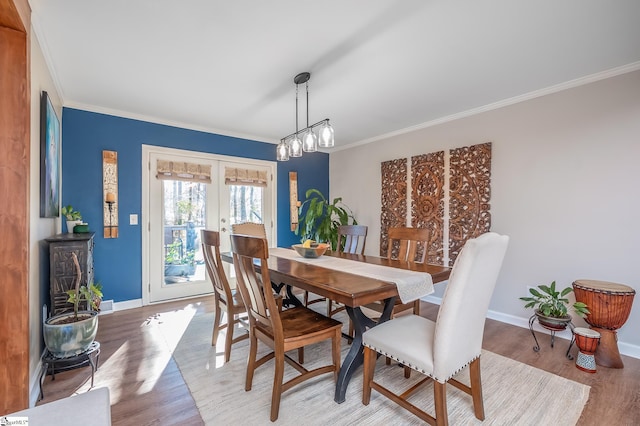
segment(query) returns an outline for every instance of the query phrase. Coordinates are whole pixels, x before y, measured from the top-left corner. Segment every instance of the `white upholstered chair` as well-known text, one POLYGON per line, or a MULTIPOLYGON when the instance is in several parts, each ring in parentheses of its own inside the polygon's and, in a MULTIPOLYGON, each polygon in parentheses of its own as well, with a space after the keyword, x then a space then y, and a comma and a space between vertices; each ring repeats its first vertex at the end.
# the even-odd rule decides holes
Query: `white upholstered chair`
POLYGON ((436 322, 416 315, 401 316, 374 327, 363 334, 364 356, 364 371, 363 404, 369 405, 372 388, 392 400, 430 424, 447 425, 446 386, 448 382, 472 396, 475 416, 480 420, 484 420, 484 413, 480 369, 480 359, 485 319, 489 304, 508 244, 509 237, 490 232, 473 239, 468 240, 454 264, 439 310, 436 322), (423 382, 434 381, 435 417, 429 414, 407 401, 408 396, 420 387, 415 386, 399 396, 373 381, 377 353, 383 354, 414 370, 427 376, 423 382), (453 376, 468 365, 471 387, 456 381, 453 376))

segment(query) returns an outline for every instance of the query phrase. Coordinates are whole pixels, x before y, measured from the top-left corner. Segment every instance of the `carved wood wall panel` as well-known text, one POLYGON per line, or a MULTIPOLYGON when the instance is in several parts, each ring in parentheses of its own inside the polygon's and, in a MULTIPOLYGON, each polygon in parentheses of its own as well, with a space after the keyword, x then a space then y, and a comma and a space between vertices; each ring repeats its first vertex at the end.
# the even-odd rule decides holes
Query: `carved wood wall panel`
POLYGON ((491 190, 490 186, 491 168, 491 142, 450 150, 449 215, 449 253, 450 265, 452 265, 467 239, 475 237, 490 230, 491 221, 490 206, 491 190))
MULTIPOLYGON (((444 195, 444 150, 433 153, 421 155, 412 157, 411 162, 412 189, 411 198, 412 227, 421 228, 428 228, 430 232, 430 238, 427 248, 426 263, 443 264, 444 195)), ((424 248, 420 246, 418 250, 420 256, 424 248)))
POLYGON ((380 255, 386 258, 388 243, 388 229, 391 227, 406 225, 407 205, 406 201, 407 189, 407 158, 381 162, 381 224, 380 247, 380 255))

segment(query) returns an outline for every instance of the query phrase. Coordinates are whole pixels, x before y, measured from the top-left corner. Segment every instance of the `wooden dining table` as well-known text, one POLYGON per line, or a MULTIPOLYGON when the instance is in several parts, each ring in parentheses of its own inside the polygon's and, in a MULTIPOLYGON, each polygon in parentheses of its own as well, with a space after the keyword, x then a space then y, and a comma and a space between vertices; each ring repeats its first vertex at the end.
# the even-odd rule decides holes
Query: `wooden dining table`
MULTIPOLYGON (((286 286, 287 300, 294 305, 301 305, 300 300, 293 294, 292 287, 308 291, 343 304, 353 324, 354 334, 350 349, 341 366, 335 390, 334 400, 338 403, 344 402, 348 384, 354 372, 363 362, 362 334, 368 329, 389 319, 398 293, 395 283, 327 268, 310 263, 306 263, 293 259, 270 254, 268 261, 271 280, 279 292, 282 286, 286 286), (384 301, 384 308, 382 314, 376 321, 366 316, 361 307, 377 301, 384 301)), ((439 265, 393 260, 367 255, 347 254, 334 252, 327 255, 355 261, 401 269, 429 273, 434 284, 448 279, 452 268, 439 265)), ((233 263, 232 253, 222 253, 222 260, 233 263)))

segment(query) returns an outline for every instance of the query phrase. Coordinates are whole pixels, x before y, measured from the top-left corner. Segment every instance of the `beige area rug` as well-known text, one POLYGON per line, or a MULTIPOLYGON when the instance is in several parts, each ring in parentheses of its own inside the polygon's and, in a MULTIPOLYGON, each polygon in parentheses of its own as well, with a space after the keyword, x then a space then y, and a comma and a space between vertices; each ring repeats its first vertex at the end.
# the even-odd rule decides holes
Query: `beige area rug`
MULTIPOLYGON (((173 355, 191 392, 206 425, 271 425, 269 419, 273 372, 273 361, 268 362, 256 371, 251 392, 244 392, 244 385, 248 339, 233 346, 230 363, 223 364, 222 345, 219 350, 211 346, 213 314, 174 315, 160 321, 160 330, 171 347, 175 347, 173 355)), ((481 361, 486 420, 482 422, 475 418, 470 397, 451 386, 447 387, 449 423, 455 425, 575 425, 589 396, 590 387, 484 350, 481 361)), ((360 368, 353 376, 348 388, 345 402, 339 405, 333 401, 334 383, 330 375, 320 376, 295 387, 283 394, 277 425, 397 425, 424 424, 419 419, 373 390, 370 406, 362 405, 362 373, 360 368)), ((376 369, 376 379, 392 389, 397 388, 396 383, 402 389, 421 375, 414 372, 409 380, 404 379, 403 370, 396 365, 386 366, 380 357, 376 369)), ((330 358, 330 346, 325 342, 305 349, 305 364, 308 368, 326 363, 330 358)), ((428 384, 414 395, 414 403, 433 414, 433 396, 432 385, 428 384)), ((286 365, 285 380, 298 372, 286 365)), ((468 384, 468 373, 465 369, 458 376, 468 384)), ((343 339, 342 346, 343 359, 349 347, 343 339)), ((259 353, 265 353, 269 349, 261 344, 259 353)), ((223 333, 219 340, 224 341, 223 333)))

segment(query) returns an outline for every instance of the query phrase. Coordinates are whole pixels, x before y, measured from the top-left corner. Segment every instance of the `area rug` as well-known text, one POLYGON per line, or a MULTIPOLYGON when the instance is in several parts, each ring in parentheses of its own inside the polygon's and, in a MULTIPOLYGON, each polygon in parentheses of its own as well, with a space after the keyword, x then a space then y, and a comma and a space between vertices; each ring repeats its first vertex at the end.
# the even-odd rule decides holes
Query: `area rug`
MULTIPOLYGON (((173 355, 206 425, 234 424, 261 425, 271 424, 269 419, 273 373, 273 360, 257 369, 251 391, 245 393, 244 386, 248 339, 233 346, 229 363, 223 364, 223 349, 211 346, 213 314, 191 314, 166 318, 160 323, 160 331, 174 350, 173 355)), ((486 419, 483 423, 475 418, 470 397, 451 386, 447 387, 449 423, 453 425, 534 425, 539 424, 576 425, 589 395, 590 387, 535 368, 488 351, 483 351, 481 361, 484 401, 486 419)), ((283 394, 277 425, 401 425, 424 424, 421 420, 374 391, 369 406, 362 405, 362 376, 360 368, 349 383, 345 403, 338 404, 333 401, 334 383, 331 375, 323 375, 296 386, 283 394)), ((403 370, 396 365, 386 366, 380 357, 376 369, 376 379, 391 389, 403 389, 421 376, 413 371, 411 380, 404 379, 403 370)), ((327 363, 330 358, 330 345, 326 342, 305 348, 305 365, 309 368, 327 363)), ((433 414, 433 392, 430 384, 415 393, 413 402, 433 414)), ((285 372, 285 380, 298 373, 287 365, 285 372)), ((468 372, 464 369, 459 375, 461 381, 468 382, 468 372)), ((342 349, 343 359, 350 346, 343 340, 342 349)), ((259 353, 264 353, 269 349, 261 344, 259 353)), ((224 333, 219 340, 224 342, 224 333)))

